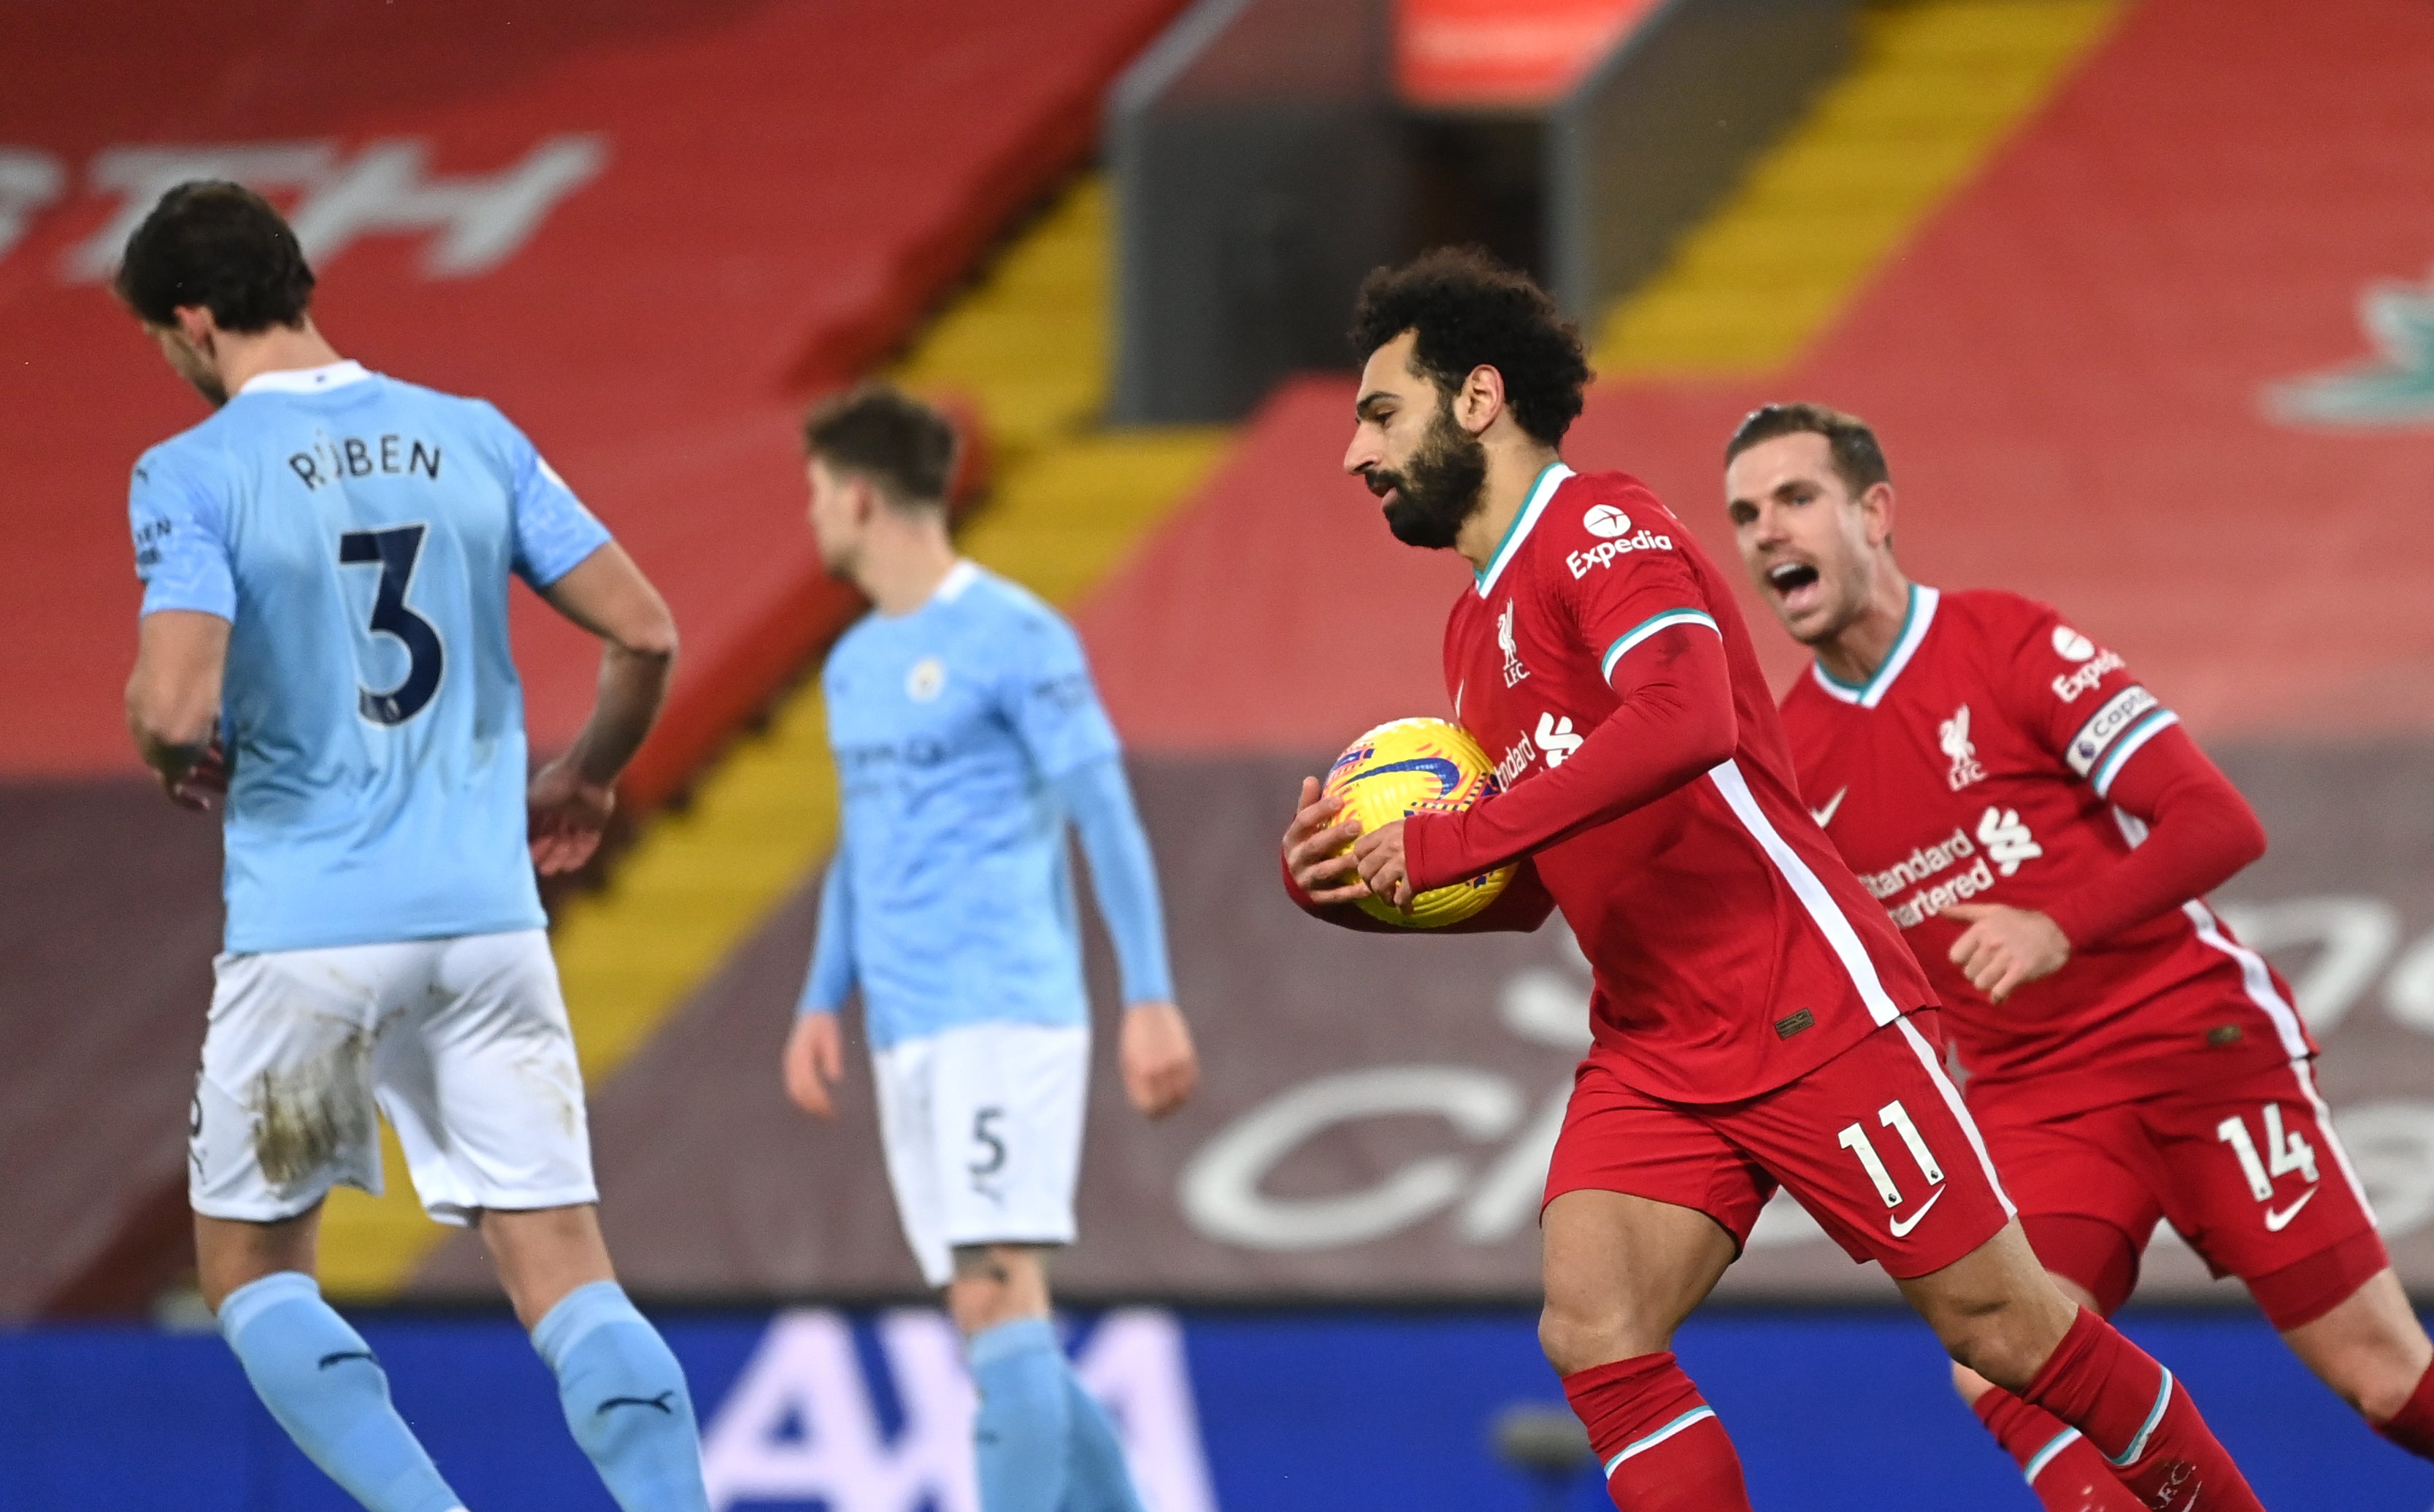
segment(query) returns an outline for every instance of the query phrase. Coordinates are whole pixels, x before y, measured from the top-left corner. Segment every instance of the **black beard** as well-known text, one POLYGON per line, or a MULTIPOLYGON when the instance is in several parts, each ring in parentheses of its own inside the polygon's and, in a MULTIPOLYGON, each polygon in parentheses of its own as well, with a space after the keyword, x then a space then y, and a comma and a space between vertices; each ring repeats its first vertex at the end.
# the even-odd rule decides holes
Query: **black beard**
POLYGON ((1380 497, 1390 491, 1398 495, 1382 509, 1391 531, 1400 542, 1428 549, 1446 549, 1454 546, 1460 528, 1483 503, 1487 462, 1483 444, 1453 422, 1448 406, 1441 408, 1405 471, 1372 469, 1367 484, 1380 497))

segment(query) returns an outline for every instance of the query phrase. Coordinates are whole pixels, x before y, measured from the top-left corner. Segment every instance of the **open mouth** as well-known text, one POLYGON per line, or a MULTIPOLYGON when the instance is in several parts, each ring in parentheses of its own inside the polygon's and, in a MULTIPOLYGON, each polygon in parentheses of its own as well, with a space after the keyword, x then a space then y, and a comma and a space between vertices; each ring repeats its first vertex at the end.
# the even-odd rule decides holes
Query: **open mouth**
POLYGON ((1767 572, 1767 581, 1789 610, 1796 610, 1810 606, 1820 595, 1821 576, 1814 566, 1804 562, 1787 561, 1774 566, 1767 572))

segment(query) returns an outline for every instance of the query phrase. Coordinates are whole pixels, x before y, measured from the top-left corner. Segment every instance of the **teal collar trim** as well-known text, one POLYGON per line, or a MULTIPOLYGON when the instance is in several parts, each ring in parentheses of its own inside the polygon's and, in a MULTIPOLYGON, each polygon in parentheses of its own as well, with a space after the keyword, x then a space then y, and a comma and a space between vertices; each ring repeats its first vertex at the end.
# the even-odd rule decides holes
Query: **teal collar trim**
POLYGON ((1474 573, 1477 593, 1484 598, 1563 482, 1576 474, 1560 460, 1548 464, 1534 480, 1523 507, 1511 522, 1486 567, 1474 573))
POLYGON ((1820 688, 1840 701, 1872 709, 1878 705, 1922 643, 1930 627, 1940 600, 1939 590, 1913 583, 1909 588, 1904 620, 1889 653, 1865 683, 1856 685, 1841 680, 1826 671, 1821 662, 1812 662, 1812 675, 1820 688))

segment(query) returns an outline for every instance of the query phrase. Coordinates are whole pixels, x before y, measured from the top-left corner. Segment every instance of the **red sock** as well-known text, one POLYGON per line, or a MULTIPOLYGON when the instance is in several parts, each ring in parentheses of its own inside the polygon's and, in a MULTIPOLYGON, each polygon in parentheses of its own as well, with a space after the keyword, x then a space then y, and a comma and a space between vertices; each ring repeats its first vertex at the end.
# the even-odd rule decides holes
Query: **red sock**
POLYGON ((1714 1414, 1670 1351, 1607 1364, 1564 1377, 1563 1386, 1606 1472, 1608 1491, 1616 1506, 1627 1512, 1751 1512, 1738 1454, 1714 1414))
POLYGON ((2261 1504, 2179 1383, 2162 1366, 2089 1311, 2083 1310, 2044 1367, 2021 1396, 2080 1430, 2145 1508, 2157 1512, 2176 1512, 2203 1502, 2205 1512, 2264 1512, 2261 1504))
POLYGON ((2384 1422, 2374 1425, 2375 1431, 2391 1443, 2423 1459, 2434 1460, 2434 1367, 2430 1367, 2415 1386, 2411 1396, 2399 1412, 2384 1422))
POLYGON ((2141 1504, 2116 1476, 2106 1460, 2081 1434, 2046 1412, 1997 1387, 1979 1396, 1972 1408, 2020 1468, 2046 1512, 2140 1512, 2141 1504))

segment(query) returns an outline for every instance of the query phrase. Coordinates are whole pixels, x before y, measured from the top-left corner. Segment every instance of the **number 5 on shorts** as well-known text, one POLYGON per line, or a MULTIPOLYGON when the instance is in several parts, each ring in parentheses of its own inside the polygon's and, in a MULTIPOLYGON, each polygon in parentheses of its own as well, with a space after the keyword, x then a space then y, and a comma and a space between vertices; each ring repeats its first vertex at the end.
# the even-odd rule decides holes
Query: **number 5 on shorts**
MULTIPOLYGON (((1839 1145, 1853 1151, 1871 1178, 1887 1209, 1899 1209, 1904 1199, 1863 1126, 1856 1121, 1840 1131, 1839 1145)), ((1945 1176, 1898 1098, 1878 1110, 1879 1124, 1896 1131, 1930 1187, 1942 1184, 1945 1176)))
POLYGON ((976 1180, 996 1175, 1005 1166, 1007 1152, 1003 1137, 992 1125, 1003 1118, 1004 1108, 997 1107, 979 1108, 974 1115, 972 1140, 977 1158, 968 1164, 968 1171, 976 1180))

